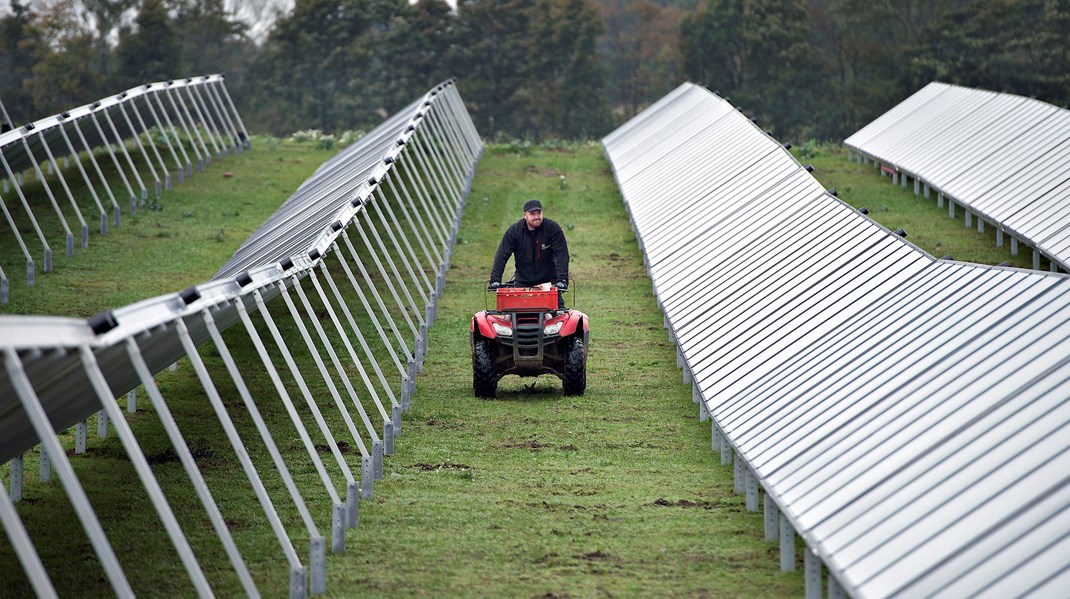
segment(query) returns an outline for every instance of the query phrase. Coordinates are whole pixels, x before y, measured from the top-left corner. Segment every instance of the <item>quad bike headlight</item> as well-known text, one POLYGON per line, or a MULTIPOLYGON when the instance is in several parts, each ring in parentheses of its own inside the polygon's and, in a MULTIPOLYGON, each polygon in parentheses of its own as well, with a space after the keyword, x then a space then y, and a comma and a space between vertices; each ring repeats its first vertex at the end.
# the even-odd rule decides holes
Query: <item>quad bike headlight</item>
POLYGON ((497 335, 502 336, 512 336, 512 329, 505 325, 493 321, 492 325, 494 330, 497 335))
POLYGON ((549 335, 555 335, 559 333, 563 325, 563 321, 548 325, 544 327, 544 334, 549 335))

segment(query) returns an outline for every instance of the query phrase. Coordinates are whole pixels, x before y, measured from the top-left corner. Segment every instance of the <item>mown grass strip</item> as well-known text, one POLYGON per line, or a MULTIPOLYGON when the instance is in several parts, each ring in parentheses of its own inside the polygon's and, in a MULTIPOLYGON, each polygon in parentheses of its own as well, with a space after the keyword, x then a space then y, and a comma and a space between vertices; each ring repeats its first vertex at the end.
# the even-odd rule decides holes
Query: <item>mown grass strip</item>
POLYGON ((799 595, 802 577, 779 572, 775 546, 763 542, 760 516, 744 512, 743 499, 732 494, 731 469, 714 464, 708 426, 699 424, 689 388, 683 385, 615 183, 598 145, 515 152, 492 146, 482 161, 469 199, 437 323, 431 333, 429 358, 396 455, 388 462, 388 482, 377 493, 375 509, 364 512, 353 560, 334 572, 328 586, 344 594, 562 597, 623 594, 749 596, 799 595), (520 217, 523 201, 534 196, 542 200, 546 216, 561 223, 569 240, 578 306, 592 318, 587 395, 564 398, 557 378, 502 379, 497 401, 481 401, 472 396, 468 326, 472 313, 484 307, 483 287, 493 254, 506 226, 520 217))

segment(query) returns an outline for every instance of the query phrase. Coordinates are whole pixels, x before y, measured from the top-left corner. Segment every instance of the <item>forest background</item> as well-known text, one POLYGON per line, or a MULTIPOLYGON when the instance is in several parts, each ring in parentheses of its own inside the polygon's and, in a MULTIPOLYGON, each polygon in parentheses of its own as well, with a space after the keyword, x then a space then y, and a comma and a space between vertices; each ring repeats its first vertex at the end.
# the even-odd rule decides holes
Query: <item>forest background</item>
POLYGON ((222 71, 245 122, 254 132, 280 135, 311 128, 332 132, 372 127, 442 80, 457 76, 460 91, 482 137, 491 140, 589 139, 602 136, 687 79, 721 94, 781 140, 841 140, 932 80, 1027 95, 1064 107, 1070 100, 1070 0, 461 0, 455 9, 441 0, 301 0, 258 21, 237 18, 264 0, 82 0, 11 0, 0 12, 0 98, 16 126, 90 102, 143 83, 222 71))

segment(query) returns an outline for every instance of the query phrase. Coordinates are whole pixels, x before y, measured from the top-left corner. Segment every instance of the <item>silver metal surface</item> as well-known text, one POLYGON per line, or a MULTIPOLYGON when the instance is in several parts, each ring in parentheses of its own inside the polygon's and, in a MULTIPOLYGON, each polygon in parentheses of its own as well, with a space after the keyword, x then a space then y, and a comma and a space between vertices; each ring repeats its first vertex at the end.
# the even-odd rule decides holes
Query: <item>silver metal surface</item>
POLYGON ((905 182, 906 176, 922 183, 967 208, 967 227, 971 213, 978 218, 979 231, 985 221, 1032 246, 1066 270, 1070 269, 1070 188, 1067 184, 1070 155, 1070 111, 1031 98, 932 82, 844 141, 851 152, 889 167, 905 182))
MULTIPOLYGON (((330 552, 344 552, 346 529, 357 527, 359 498, 371 498, 374 481, 383 477, 383 457, 392 453, 426 348, 426 337, 456 236, 456 227, 483 147, 452 81, 444 82, 320 167, 242 247, 211 281, 177 293, 151 298, 84 320, 49 317, 0 317, 0 463, 17 458, 40 442, 54 466, 117 595, 134 594, 55 433, 76 425, 75 453, 85 452, 86 419, 95 412, 104 433, 110 420, 134 464, 198 594, 210 596, 213 568, 202 568, 173 519, 166 492, 156 485, 115 399, 143 386, 248 596, 257 596, 256 586, 156 384, 152 376, 186 358, 209 402, 202 417, 217 420, 268 524, 272 527, 287 571, 290 596, 326 593, 326 541, 319 531, 319 517, 330 523, 330 552), (280 434, 300 438, 303 452, 283 453, 273 439, 279 434, 261 417, 258 402, 279 400, 294 427, 280 434), (313 514, 289 471, 297 465, 316 474, 321 486, 312 488, 330 508, 330 514, 313 514), (277 508, 291 502, 308 535, 307 563, 301 559, 277 508), (243 438, 213 377, 230 380, 241 402, 234 415, 249 416, 253 425, 243 438), (244 381, 250 376, 266 376, 273 384, 278 398, 254 398, 244 381), (267 472, 259 472, 248 451, 257 435, 269 455, 267 472), (227 347, 237 342, 252 345, 255 358, 240 367, 227 347), (223 363, 212 369, 200 355, 199 345, 212 341, 223 363), (311 352, 315 367, 303 370, 291 352, 311 352), (286 389, 294 381, 305 404, 298 410, 286 389), (365 388, 357 392, 348 375, 350 367, 359 371, 365 388), (334 459, 325 464, 315 443, 321 438, 334 459), (267 481, 278 475, 285 490, 275 497, 267 481), (236 324, 246 333, 224 338, 221 332, 236 324), (341 440, 350 440, 359 451, 342 453, 341 440), (296 326, 294 339, 282 334, 281 324, 296 326), (322 382, 328 391, 322 398, 311 389, 322 382), (363 428, 349 415, 357 408, 363 428), (350 240, 350 229, 359 234, 359 245, 350 240), (382 301, 388 290, 396 305, 382 301), (400 334, 406 324, 413 337, 400 334), (394 364, 382 369, 379 358, 394 364)), ((248 142, 223 87, 196 87, 145 89, 140 103, 128 102, 116 114, 87 112, 93 130, 106 148, 129 129, 171 118, 189 135, 201 166, 214 155, 243 151, 248 142)), ((49 595, 48 575, 40 569, 34 548, 48 539, 27 539, 14 511, 0 507, 5 529, 37 593, 49 595)), ((135 145, 142 159, 165 170, 164 153, 135 145)), ((133 162, 121 144, 115 166, 133 162)))
MULTIPOLYGON (((1070 280, 1064 275, 936 260, 828 194, 782 147, 722 100, 698 86, 685 84, 603 140, 684 372, 688 372, 712 421, 711 432, 725 464, 735 464, 737 485, 746 473, 749 509, 757 507, 748 485, 752 476, 765 493, 765 539, 782 541, 781 568, 795 567, 790 540, 796 532, 807 542, 808 593, 817 596, 822 563, 827 567, 831 597, 1064 595, 1070 562, 1070 332, 1070 280)), ((957 146, 975 155, 1010 129, 1002 115, 1027 108, 1036 127, 1057 117, 1030 100, 933 84, 849 139, 874 151, 859 156, 895 167, 898 182, 921 179, 944 195, 948 191, 919 166, 957 146), (948 134, 947 146, 921 144, 898 163, 882 152, 928 131, 948 134)), ((1015 172, 1030 173, 1018 187, 1033 190, 1063 157, 1060 144, 1015 172)), ((1013 195, 1006 178, 989 172, 1004 197, 1013 195)), ((964 172, 964 165, 949 162, 938 173, 964 172)))

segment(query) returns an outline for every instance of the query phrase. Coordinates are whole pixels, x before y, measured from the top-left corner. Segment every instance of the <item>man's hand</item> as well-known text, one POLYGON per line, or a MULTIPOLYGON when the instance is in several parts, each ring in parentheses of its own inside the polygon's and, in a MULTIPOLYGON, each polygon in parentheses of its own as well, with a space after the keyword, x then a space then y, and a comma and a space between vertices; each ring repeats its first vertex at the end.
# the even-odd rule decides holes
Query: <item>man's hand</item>
POLYGON ((560 281, 555 283, 555 287, 560 291, 566 291, 568 288, 568 282, 566 281, 560 281))
POLYGON ((498 289, 501 285, 501 283, 497 281, 491 281, 488 285, 488 289, 492 291, 494 291, 498 289))

